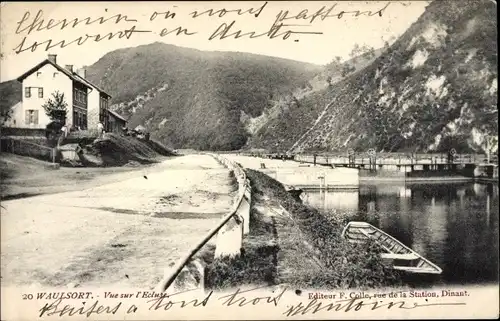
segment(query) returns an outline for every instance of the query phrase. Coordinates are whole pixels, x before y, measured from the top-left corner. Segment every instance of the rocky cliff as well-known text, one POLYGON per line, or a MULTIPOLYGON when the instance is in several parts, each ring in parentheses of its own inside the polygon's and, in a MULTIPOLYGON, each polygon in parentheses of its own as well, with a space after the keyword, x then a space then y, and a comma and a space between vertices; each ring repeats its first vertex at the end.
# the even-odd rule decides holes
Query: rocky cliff
POLYGON ((494 153, 498 145, 497 75, 497 36, 496 5, 489 1, 433 1, 424 13, 402 36, 368 67, 320 93, 316 99, 316 104, 327 106, 324 112, 304 136, 295 142, 288 141, 283 144, 294 151, 315 150, 346 150, 350 148, 361 150, 372 148, 382 151, 412 150, 417 151, 443 151, 452 148, 465 152, 470 151, 483 152, 490 147, 494 153))

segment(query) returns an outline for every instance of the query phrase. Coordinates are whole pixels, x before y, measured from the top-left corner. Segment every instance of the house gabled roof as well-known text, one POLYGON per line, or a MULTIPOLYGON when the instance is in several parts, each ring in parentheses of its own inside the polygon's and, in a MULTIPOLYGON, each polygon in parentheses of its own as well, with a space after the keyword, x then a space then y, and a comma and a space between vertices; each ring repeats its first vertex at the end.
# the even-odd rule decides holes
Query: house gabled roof
POLYGON ((75 73, 74 76, 78 78, 80 81, 84 82, 88 85, 95 88, 96 89, 101 93, 105 95, 107 98, 111 98, 112 96, 107 93, 102 89, 93 83, 86 79, 75 73))
POLYGON ((32 68, 16 79, 21 82, 26 78, 37 70, 47 64, 51 64, 53 66, 59 71, 61 72, 74 81, 76 81, 80 83, 86 87, 91 88, 91 86, 85 82, 81 80, 81 78, 76 76, 78 75, 77 74, 71 72, 65 68, 55 63, 48 59, 43 60, 43 61, 36 65, 32 68))
POLYGON ((107 109, 109 113, 115 117, 120 119, 126 122, 128 121, 124 118, 124 117, 113 111, 109 109, 107 109))

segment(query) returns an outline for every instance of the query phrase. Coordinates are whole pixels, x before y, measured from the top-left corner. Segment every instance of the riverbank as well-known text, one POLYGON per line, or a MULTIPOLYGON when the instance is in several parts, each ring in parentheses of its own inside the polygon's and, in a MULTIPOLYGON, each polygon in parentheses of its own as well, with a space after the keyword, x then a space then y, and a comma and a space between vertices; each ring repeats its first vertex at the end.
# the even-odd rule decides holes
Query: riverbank
POLYGON ((350 288, 365 289, 400 285, 401 281, 398 273, 383 265, 375 245, 366 245, 352 244, 341 238, 341 232, 346 223, 341 212, 332 212, 328 218, 316 210, 297 201, 286 191, 281 183, 258 171, 247 169, 246 173, 251 182, 253 196, 250 223, 250 232, 243 241, 244 252, 239 258, 215 260, 207 267, 207 287, 221 289, 249 285, 272 285, 283 284, 303 288, 327 289, 338 288, 350 288))

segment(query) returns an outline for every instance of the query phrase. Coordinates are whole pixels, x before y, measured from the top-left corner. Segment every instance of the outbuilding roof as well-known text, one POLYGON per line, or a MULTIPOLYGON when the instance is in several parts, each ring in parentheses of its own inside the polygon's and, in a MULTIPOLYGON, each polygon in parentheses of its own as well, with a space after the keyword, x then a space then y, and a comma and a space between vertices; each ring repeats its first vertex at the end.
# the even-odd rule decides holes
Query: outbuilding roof
POLYGON ((108 108, 108 112, 113 115, 113 116, 122 120, 126 122, 127 122, 127 121, 124 117, 117 113, 109 109, 108 108))

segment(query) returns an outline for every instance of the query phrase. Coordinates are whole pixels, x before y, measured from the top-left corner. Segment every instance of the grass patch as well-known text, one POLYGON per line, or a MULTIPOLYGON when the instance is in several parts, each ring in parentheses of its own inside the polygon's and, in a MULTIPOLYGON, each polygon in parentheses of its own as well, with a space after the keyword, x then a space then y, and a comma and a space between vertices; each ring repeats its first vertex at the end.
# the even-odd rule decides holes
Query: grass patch
MULTIPOLYGON (((206 272, 206 287, 210 289, 224 289, 246 285, 272 285, 276 284, 277 276, 277 254, 279 250, 276 239, 275 221, 271 218, 266 216, 254 208, 252 208, 250 214, 250 232, 243 240, 243 247, 241 255, 236 257, 231 258, 227 257, 214 259, 209 262, 206 272)), ((215 246, 211 249, 215 252, 215 246)))

